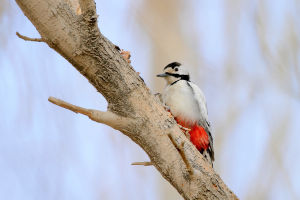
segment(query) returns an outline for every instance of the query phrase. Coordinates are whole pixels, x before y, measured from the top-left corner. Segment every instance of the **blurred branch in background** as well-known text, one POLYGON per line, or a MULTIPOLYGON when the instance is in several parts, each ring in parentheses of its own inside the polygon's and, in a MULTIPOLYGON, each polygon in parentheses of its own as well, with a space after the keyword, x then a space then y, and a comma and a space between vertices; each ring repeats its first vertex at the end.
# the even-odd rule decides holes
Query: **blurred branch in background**
MULTIPOLYGON (((268 8, 267 1, 260 1, 258 9, 255 18, 257 35, 263 60, 264 60, 267 68, 270 73, 272 80, 282 91, 282 92, 297 98, 300 99, 300 68, 299 63, 300 45, 300 41, 299 37, 300 33, 299 26, 299 20, 293 14, 288 11, 281 13, 282 17, 278 22, 278 26, 271 25, 274 23, 273 13, 268 8)), ((295 0, 295 5, 297 8, 297 4, 295 0)))
MULTIPOLYGON (((201 38, 199 34, 196 30, 196 22, 193 13, 188 10, 191 3, 180 0, 171 1, 171 0, 162 1, 156 0, 150 1, 142 1, 142 2, 137 9, 136 19, 140 27, 148 37, 150 39, 151 51, 150 58, 151 56, 151 65, 150 74, 154 75, 159 73, 165 65, 175 61, 182 62, 186 65, 193 66, 200 66, 197 51, 198 43, 201 38), (188 15, 184 14, 188 13, 188 15)), ((161 83, 154 79, 153 82, 155 90, 162 89, 161 83)), ((196 67, 191 67, 190 72, 195 72, 199 69, 196 67)))
MULTIPOLYGON (((0 30, 6 30, 11 28, 11 26, 9 22, 9 18, 13 16, 12 15, 10 4, 5 0, 0 0, 0 30)), ((7 42, 8 37, 8 33, 5 31, 0 31, 0 48, 4 48, 7 42)))

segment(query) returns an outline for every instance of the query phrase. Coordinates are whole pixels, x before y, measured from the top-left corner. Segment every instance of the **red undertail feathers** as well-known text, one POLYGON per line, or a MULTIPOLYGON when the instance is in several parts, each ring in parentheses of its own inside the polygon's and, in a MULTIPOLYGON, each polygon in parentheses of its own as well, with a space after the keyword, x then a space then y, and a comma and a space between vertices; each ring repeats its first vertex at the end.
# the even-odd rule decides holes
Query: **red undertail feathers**
POLYGON ((195 124, 184 121, 177 118, 174 119, 178 122, 177 123, 184 127, 190 128, 192 130, 190 131, 189 132, 190 136, 190 140, 196 147, 200 152, 204 152, 203 151, 208 149, 210 144, 209 143, 209 137, 204 128, 203 127, 198 125, 197 123, 195 124))

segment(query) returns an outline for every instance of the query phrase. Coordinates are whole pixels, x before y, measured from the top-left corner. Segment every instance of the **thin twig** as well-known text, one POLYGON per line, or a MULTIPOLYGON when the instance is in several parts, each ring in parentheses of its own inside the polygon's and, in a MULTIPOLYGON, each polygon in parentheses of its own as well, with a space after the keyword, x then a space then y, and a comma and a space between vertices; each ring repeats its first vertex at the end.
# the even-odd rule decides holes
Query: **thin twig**
POLYGON ((56 105, 72 111, 76 113, 80 113, 89 117, 90 119, 99 123, 102 123, 112 127, 113 128, 119 130, 127 130, 127 128, 128 124, 133 123, 131 119, 120 116, 110 111, 105 112, 93 109, 88 109, 77 106, 64 101, 53 97, 49 97, 47 100, 56 105))
POLYGON ((53 97, 49 97, 48 100, 49 101, 54 104, 67 109, 72 111, 76 113, 81 113, 81 114, 89 116, 91 113, 92 112, 88 109, 73 105, 73 104, 68 103, 64 101, 53 97))
POLYGON ((149 162, 145 161, 146 162, 135 162, 130 165, 138 165, 147 166, 151 166, 154 164, 152 162, 148 161, 149 162))
POLYGON ((193 175, 193 171, 191 166, 184 152, 184 142, 182 142, 180 146, 177 145, 175 141, 171 135, 172 134, 168 134, 168 136, 170 139, 172 143, 178 151, 184 162, 187 168, 189 174, 192 175, 193 175))
POLYGON ((30 38, 26 36, 22 35, 18 32, 16 32, 16 35, 20 38, 26 41, 42 42, 44 42, 46 41, 42 38, 30 38))

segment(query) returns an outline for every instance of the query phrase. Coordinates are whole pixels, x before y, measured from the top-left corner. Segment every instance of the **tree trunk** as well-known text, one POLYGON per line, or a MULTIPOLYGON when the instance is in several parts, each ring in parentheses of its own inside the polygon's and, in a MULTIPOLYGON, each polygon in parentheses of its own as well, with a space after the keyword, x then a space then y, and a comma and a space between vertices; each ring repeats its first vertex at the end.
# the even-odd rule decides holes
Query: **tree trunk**
POLYGON ((105 97, 108 102, 108 110, 104 112, 77 107, 54 98, 48 99, 53 103, 71 110, 88 116, 93 120, 106 124, 120 131, 129 137, 141 147, 148 155, 152 163, 165 179, 170 182, 185 199, 238 199, 235 195, 231 192, 198 151, 188 140, 178 127, 174 119, 165 111, 158 98, 155 97, 147 87, 139 75, 121 55, 118 49, 100 33, 97 24, 97 17, 94 0, 79 0, 79 2, 66 0, 16 0, 19 6, 41 35, 40 41, 45 42, 66 59, 105 97))

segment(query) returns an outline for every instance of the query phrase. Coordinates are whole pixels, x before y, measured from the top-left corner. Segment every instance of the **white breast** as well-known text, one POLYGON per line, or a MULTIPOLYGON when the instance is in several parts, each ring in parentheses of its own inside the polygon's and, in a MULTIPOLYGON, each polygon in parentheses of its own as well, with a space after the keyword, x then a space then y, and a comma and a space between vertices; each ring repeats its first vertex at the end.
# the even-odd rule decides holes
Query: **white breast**
POLYGON ((165 104, 169 107, 171 112, 174 117, 179 117, 183 120, 191 122, 195 122, 201 119, 207 119, 207 110, 206 105, 205 98, 202 92, 198 86, 190 82, 183 80, 181 80, 173 85, 168 85, 165 89, 163 95, 163 100, 165 104))

